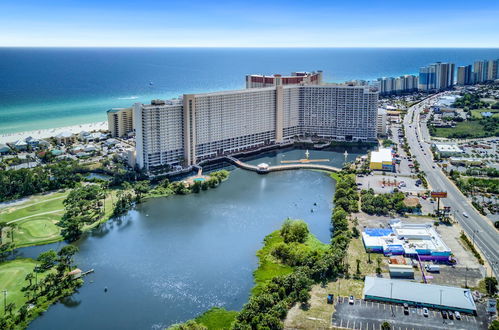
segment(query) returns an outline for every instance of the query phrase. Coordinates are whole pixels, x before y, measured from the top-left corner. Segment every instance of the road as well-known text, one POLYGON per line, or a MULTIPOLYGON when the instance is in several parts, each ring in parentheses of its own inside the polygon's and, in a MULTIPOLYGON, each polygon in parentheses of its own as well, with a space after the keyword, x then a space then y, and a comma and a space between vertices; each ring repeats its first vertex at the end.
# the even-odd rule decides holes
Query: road
POLYGON ((455 214, 456 219, 461 225, 470 238, 472 238, 489 263, 496 277, 499 275, 499 233, 493 226, 491 222, 475 210, 471 203, 441 170, 433 161, 429 143, 431 139, 425 123, 421 124, 420 114, 421 110, 434 102, 439 95, 435 95, 409 108, 404 120, 405 135, 412 153, 420 164, 420 169, 425 172, 427 180, 433 191, 447 191, 448 197, 442 201, 447 206, 451 207, 451 213, 455 214), (464 211, 468 217, 463 216, 464 211))

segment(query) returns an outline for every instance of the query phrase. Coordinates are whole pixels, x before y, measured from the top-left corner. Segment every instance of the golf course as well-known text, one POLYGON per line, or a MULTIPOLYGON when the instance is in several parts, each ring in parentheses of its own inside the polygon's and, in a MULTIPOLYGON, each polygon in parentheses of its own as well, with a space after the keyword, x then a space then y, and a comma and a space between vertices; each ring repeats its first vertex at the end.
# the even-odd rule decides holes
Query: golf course
MULTIPOLYGON (((44 194, 39 194, 20 200, 0 205, 0 228, 3 224, 2 237, 2 242, 12 242, 16 248, 37 245, 53 243, 62 240, 61 229, 57 224, 64 213, 64 207, 63 202, 69 193, 70 189, 44 194)), ((108 219, 112 211, 112 201, 116 191, 110 191, 105 202, 105 214, 101 221, 86 227, 83 229, 89 229, 108 219)))

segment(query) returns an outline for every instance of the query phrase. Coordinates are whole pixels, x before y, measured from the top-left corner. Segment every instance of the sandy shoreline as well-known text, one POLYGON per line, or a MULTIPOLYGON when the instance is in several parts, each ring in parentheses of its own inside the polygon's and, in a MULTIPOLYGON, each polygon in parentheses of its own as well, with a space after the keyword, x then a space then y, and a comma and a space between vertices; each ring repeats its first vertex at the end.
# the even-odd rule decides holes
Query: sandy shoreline
POLYGON ((106 120, 102 122, 97 122, 85 124, 69 126, 49 129, 36 130, 23 132, 3 134, 0 135, 0 143, 3 144, 14 142, 20 139, 26 138, 30 136, 34 138, 40 139, 52 137, 57 135, 60 133, 69 131, 76 134, 82 131, 108 130, 108 125, 106 120))

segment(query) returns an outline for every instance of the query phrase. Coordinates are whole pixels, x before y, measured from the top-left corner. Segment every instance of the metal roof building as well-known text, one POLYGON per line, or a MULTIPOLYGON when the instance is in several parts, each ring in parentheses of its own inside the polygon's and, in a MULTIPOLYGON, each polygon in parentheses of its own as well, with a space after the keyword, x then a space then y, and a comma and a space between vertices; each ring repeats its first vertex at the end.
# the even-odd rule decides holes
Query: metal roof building
POLYGON ((457 287, 453 287, 429 284, 425 284, 401 280, 397 280, 373 277, 366 276, 363 294, 365 300, 376 300, 402 304, 405 303, 416 306, 450 310, 473 314, 476 314, 476 306, 470 290, 457 287))

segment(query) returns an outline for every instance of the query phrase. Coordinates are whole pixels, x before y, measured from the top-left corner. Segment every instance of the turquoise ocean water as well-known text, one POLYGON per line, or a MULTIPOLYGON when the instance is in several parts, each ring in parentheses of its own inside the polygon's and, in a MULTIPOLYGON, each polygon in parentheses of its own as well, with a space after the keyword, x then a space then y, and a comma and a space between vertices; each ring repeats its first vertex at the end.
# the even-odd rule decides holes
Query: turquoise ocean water
POLYGON ((323 70, 326 81, 337 82, 354 79, 376 79, 377 77, 416 73, 419 67, 435 61, 451 61, 458 65, 471 64, 474 60, 499 58, 499 49, 438 49, 314 48, 274 49, 244 48, 200 49, 190 48, 0 48, 0 134, 72 125, 106 120, 105 112, 108 108, 129 106, 135 102, 148 102, 153 98, 173 98, 181 94, 245 88, 244 75, 253 73, 268 74, 279 73, 286 74, 292 71, 304 71, 323 70))

